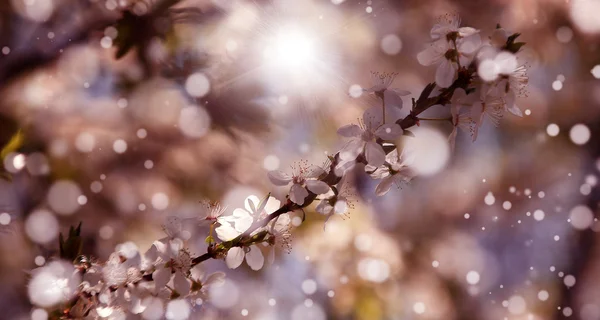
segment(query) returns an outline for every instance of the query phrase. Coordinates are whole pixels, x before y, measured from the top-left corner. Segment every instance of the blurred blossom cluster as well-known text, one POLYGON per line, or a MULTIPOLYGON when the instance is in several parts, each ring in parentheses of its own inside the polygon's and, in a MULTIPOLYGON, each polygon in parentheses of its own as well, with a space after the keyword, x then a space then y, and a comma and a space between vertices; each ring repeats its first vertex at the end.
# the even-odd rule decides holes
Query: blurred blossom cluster
POLYGON ((600 237, 598 177, 600 169, 600 0, 410 0, 396 1, 374 0, 11 0, 0 4, 0 295, 1 319, 168 319, 473 319, 600 319, 600 237))

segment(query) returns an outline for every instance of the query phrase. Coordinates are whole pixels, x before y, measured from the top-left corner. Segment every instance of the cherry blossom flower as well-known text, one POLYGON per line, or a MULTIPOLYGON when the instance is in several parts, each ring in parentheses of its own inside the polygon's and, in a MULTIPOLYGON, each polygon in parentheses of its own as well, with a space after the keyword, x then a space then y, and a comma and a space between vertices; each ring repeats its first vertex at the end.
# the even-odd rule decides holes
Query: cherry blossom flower
POLYGON ((459 28, 460 20, 457 15, 445 15, 442 20, 431 29, 431 36, 434 40, 424 51, 420 52, 417 56, 419 63, 426 66, 439 64, 436 73, 436 83, 441 87, 445 88, 451 85, 457 73, 459 66, 467 66, 475 53, 481 46, 481 38, 477 29, 466 27, 459 28))
POLYGON ((69 301, 76 293, 81 280, 81 276, 71 263, 64 261, 53 261, 42 267, 36 269, 32 271, 32 276, 28 286, 28 293, 30 301, 35 305, 45 308, 50 307, 69 301))
POLYGON ((480 31, 471 27, 460 27, 461 20, 458 14, 454 13, 449 13, 444 15, 439 18, 437 23, 433 26, 430 32, 431 38, 435 40, 443 38, 447 38, 449 34, 457 33, 459 37, 464 38, 477 34, 480 31))
POLYGON ((499 92, 498 93, 503 99, 507 111, 518 117, 523 117, 523 113, 516 104, 517 97, 527 96, 526 87, 528 83, 527 67, 524 65, 520 65, 501 73, 500 78, 496 87, 499 92))
POLYGON ((192 282, 191 293, 188 297, 193 305, 200 305, 209 298, 209 291, 211 287, 216 287, 221 286, 224 282, 225 277, 225 273, 221 272, 217 272, 207 275, 200 267, 196 267, 191 270, 191 275, 190 277, 192 282))
POLYGON ((402 154, 398 155, 398 149, 394 149, 393 151, 386 155, 386 165, 378 167, 366 166, 365 170, 371 173, 371 177, 375 179, 381 179, 381 181, 376 188, 375 192, 377 196, 383 196, 389 191, 392 185, 397 185, 399 188, 402 183, 406 183, 416 176, 416 172, 408 165, 414 160, 405 154, 403 149, 402 154))
POLYGON ((331 192, 331 195, 329 195, 325 198, 321 200, 315 209, 317 212, 326 216, 325 226, 329 219, 334 215, 344 215, 348 213, 349 208, 354 208, 351 200, 350 199, 351 195, 349 184, 346 183, 346 176, 343 176, 336 186, 337 193, 331 192))
POLYGON ((342 160, 349 161, 355 160, 361 153, 364 153, 367 163, 376 166, 382 165, 385 161, 385 153, 381 145, 375 141, 378 139, 389 140, 393 140, 401 136, 403 132, 402 128, 396 124, 383 124, 382 114, 378 107, 373 107, 364 112, 362 121, 359 125, 355 124, 346 125, 337 130, 338 134, 351 139, 340 151, 340 156, 342 160))
POLYGON ((427 66, 439 64, 436 73, 435 79, 438 86, 445 88, 450 86, 456 76, 459 66, 467 66, 473 57, 473 55, 479 47, 480 43, 479 35, 477 34, 464 39, 457 40, 457 48, 454 48, 454 44, 444 39, 440 39, 430 43, 428 47, 417 55, 417 59, 421 65, 427 66))
POLYGON ((278 216, 278 217, 271 221, 268 229, 269 235, 267 242, 269 246, 267 256, 267 262, 271 265, 274 261, 275 251, 275 247, 279 246, 283 248, 289 252, 291 251, 291 235, 290 231, 291 225, 291 220, 288 214, 285 213, 278 216))
MULTIPOLYGON (((192 259, 190 254, 184 247, 183 241, 180 239, 172 239, 165 242, 159 241, 154 241, 153 246, 156 250, 158 257, 155 263, 155 269, 152 275, 157 292, 166 286, 172 279, 178 285, 182 284, 181 278, 188 274, 192 264, 192 259)), ((177 289, 181 290, 185 286, 181 286, 177 289)), ((187 290, 182 291, 189 291, 189 287, 187 290)))
POLYGON ((466 112, 461 113, 461 109, 466 108, 470 108, 472 103, 471 100, 472 100, 471 95, 468 96, 463 88, 459 88, 454 91, 452 98, 451 110, 453 129, 449 137, 449 141, 452 152, 455 148, 455 142, 457 134, 459 128, 463 131, 472 135, 473 137, 474 133, 474 122, 470 116, 470 112, 464 113, 466 112))
POLYGON ((333 196, 333 197, 321 200, 315 209, 319 213, 325 215, 327 218, 326 222, 332 215, 337 214, 342 215, 347 212, 348 207, 347 203, 347 199, 343 196, 333 196))
POLYGON ((203 202, 204 211, 205 215, 204 217, 200 218, 200 225, 204 225, 211 224, 218 221, 218 220, 222 215, 225 212, 226 208, 217 203, 203 202))
POLYGON ((477 137, 479 128, 480 128, 485 118, 487 118, 497 127, 504 114, 504 101, 492 94, 494 90, 487 86, 483 86, 480 90, 480 98, 473 103, 471 110, 471 117, 475 123, 473 137, 473 141, 475 141, 477 137))
POLYGON ((478 67, 478 74, 481 79, 488 83, 491 88, 490 94, 503 99, 505 110, 517 116, 522 117, 523 115, 521 111, 516 104, 516 100, 517 96, 527 96, 526 87, 528 83, 527 67, 524 65, 519 65, 517 58, 513 53, 506 51, 502 51, 491 57, 484 58, 482 57, 478 67))
POLYGON ((277 186, 286 186, 292 183, 289 194, 290 200, 298 205, 303 205, 310 191, 315 194, 323 194, 328 192, 331 188, 324 182, 317 179, 326 172, 323 168, 314 165, 308 166, 306 162, 301 162, 292 167, 293 173, 291 176, 284 172, 279 170, 270 171, 268 174, 270 181, 277 186))
POLYGON ((139 261, 135 261, 134 259, 126 259, 116 252, 111 254, 108 260, 101 271, 105 282, 108 286, 118 286, 139 281, 142 277, 142 272, 140 268, 139 261))
POLYGON ((411 93, 407 91, 394 88, 389 88, 398 74, 396 73, 387 73, 371 72, 372 85, 373 86, 367 89, 362 89, 366 92, 375 94, 378 98, 382 99, 383 102, 386 107, 394 107, 400 109, 403 107, 403 102, 401 96, 405 96, 411 93))
POLYGON ((183 230, 183 223, 182 219, 176 216, 168 216, 165 220, 165 222, 162 227, 163 231, 168 236, 158 241, 165 241, 168 239, 183 238, 187 238, 182 234, 183 230))
POLYGON ((219 218, 220 226, 215 229, 218 237, 224 241, 229 241, 237 237, 249 229, 253 222, 256 220, 264 219, 268 215, 279 209, 281 202, 275 198, 270 196, 263 201, 251 194, 244 203, 245 208, 236 208, 231 216, 224 216, 219 218))

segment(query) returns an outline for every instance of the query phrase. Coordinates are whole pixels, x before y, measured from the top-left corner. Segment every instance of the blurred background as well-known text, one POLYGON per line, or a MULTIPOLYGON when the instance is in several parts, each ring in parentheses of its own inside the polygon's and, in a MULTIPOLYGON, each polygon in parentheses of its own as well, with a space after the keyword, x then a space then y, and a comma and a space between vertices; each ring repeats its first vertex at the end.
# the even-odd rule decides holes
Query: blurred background
MULTIPOLYGON (((405 98, 403 111, 407 115, 411 102, 434 77, 435 68, 419 66, 416 56, 429 42, 429 29, 445 13, 459 13, 463 25, 478 28, 485 40, 498 23, 527 43, 518 57, 530 67, 528 93, 517 101, 525 117, 505 116, 498 129, 486 122, 475 143, 461 131, 454 154, 450 154, 447 139, 453 126, 447 122, 422 122, 404 142, 416 146, 421 174, 412 183, 376 198, 374 182, 358 167, 351 173, 353 208, 345 218, 335 216, 327 222, 310 206, 305 222, 293 230, 292 252, 279 251, 275 264, 255 273, 245 265, 229 271, 222 260, 202 263, 206 271, 225 270, 228 278, 194 314, 192 319, 552 319, 600 320, 600 226, 597 221, 600 119, 600 0, 386 0, 271 0, 182 0, 11 0, 0 3, 0 139, 3 173, 0 182, 0 319, 31 319, 26 289, 28 271, 49 261, 58 252, 58 234, 83 221, 84 252, 104 261, 118 244, 131 241, 143 252, 162 235, 161 224, 167 216, 198 217, 202 200, 220 201, 230 212, 252 194, 262 196, 269 192, 284 201, 286 191, 269 185, 267 170, 288 170, 297 159, 320 165, 343 145, 335 130, 354 121, 378 100, 361 92, 360 87, 371 87, 370 71, 399 72, 392 86, 413 92, 405 98)), ((190 252, 204 254, 207 229, 188 224, 190 252)), ((448 117, 447 109, 433 107, 423 117, 448 117)))

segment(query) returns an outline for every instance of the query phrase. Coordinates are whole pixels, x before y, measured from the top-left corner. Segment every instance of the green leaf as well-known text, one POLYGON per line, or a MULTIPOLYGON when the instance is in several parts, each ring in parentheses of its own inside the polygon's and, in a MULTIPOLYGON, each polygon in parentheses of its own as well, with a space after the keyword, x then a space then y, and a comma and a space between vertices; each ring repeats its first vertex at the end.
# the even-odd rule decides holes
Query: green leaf
POLYGON ((65 241, 62 233, 59 234, 59 243, 60 257, 63 259, 73 261, 81 255, 82 247, 81 229, 82 223, 80 222, 76 229, 72 225, 69 230, 68 236, 65 241))
POLYGON ((514 43, 509 47, 507 47, 508 51, 513 52, 511 53, 516 53, 527 43, 521 42, 516 42, 518 43, 514 43))
POLYGON ((17 151, 23 144, 25 136, 20 128, 11 138, 8 142, 2 149, 0 152, 0 159, 4 159, 9 153, 17 151))
POLYGON ((521 35, 520 33, 516 33, 511 35, 510 35, 507 40, 507 44, 513 44, 516 39, 517 38, 521 35))

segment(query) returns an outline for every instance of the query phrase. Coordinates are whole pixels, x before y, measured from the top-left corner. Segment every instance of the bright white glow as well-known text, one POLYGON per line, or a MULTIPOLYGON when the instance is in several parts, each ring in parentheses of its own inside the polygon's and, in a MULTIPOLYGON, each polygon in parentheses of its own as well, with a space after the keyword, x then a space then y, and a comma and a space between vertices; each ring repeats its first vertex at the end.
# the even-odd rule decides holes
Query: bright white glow
POLYGON ((81 276, 75 270, 72 264, 68 262, 57 260, 50 263, 46 266, 35 269, 32 273, 32 276, 28 286, 28 293, 30 300, 34 305, 46 308, 54 306, 67 301, 74 295, 81 281, 81 276))
POLYGON ((570 2, 571 9, 570 13, 572 21, 579 30, 591 34, 600 33, 600 19, 598 19, 597 12, 600 12, 600 1, 596 0, 575 0, 570 2))
POLYGON ((426 307, 424 303, 422 302, 418 302, 413 305, 413 311, 418 314, 422 314, 426 311, 426 307))
POLYGON ((586 125, 582 124, 575 124, 571 129, 569 134, 572 141, 574 143, 578 145, 582 145, 586 143, 587 143, 591 136, 591 134, 590 130, 586 125))
POLYGON ((560 132, 560 129, 558 125, 553 123, 547 126, 546 131, 548 135, 553 137, 557 136, 560 132))
POLYGON ((585 205, 579 205, 571 209, 569 219, 570 217, 570 222, 572 226, 576 229, 581 230, 587 229, 593 223, 594 217, 593 213, 591 209, 585 205))
POLYGON ((524 313, 527 309, 527 305, 525 299, 521 296, 516 295, 511 297, 508 301, 508 309, 511 314, 516 315, 524 313))
POLYGON ((315 49, 313 40, 296 27, 284 27, 276 36, 274 40, 273 45, 265 50, 265 57, 268 61, 272 61, 280 67, 298 69, 305 67, 315 58, 315 49))
POLYGON ((469 271, 466 276, 466 279, 468 283, 472 285, 476 285, 480 280, 480 275, 478 272, 474 271, 469 271))
POLYGON ((420 127, 412 130, 416 137, 407 140, 406 150, 409 150, 409 157, 414 157, 409 163, 420 175, 427 176, 435 174, 444 168, 450 156, 450 149, 446 136, 442 135, 439 131, 426 127, 420 127))

